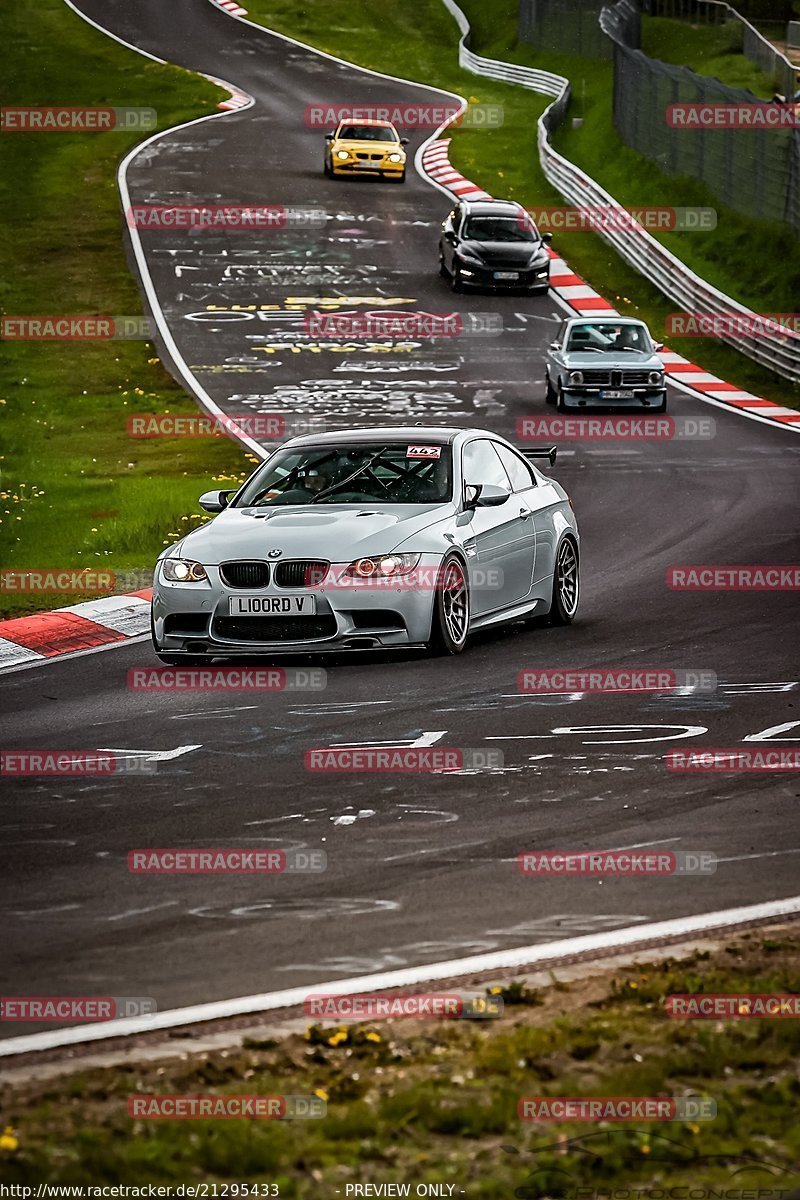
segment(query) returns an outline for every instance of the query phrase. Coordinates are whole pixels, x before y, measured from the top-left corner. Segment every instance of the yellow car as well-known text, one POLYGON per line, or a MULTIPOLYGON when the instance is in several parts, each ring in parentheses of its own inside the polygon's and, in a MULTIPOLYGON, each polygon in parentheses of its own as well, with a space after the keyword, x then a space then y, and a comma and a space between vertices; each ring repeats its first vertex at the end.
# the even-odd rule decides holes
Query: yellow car
POLYGON ((365 174, 381 176, 399 183, 405 181, 406 169, 406 153, 403 148, 408 142, 408 138, 400 138, 392 122, 374 120, 348 121, 342 120, 334 132, 326 135, 326 148, 324 162, 324 173, 330 177, 365 174))

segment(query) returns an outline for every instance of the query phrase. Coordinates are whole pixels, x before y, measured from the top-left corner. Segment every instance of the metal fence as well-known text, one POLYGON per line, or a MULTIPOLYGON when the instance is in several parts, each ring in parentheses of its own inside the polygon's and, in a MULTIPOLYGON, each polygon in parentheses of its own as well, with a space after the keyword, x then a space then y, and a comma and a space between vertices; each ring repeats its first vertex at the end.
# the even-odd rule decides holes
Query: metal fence
POLYGON ((703 182, 723 203, 736 211, 757 218, 786 224, 800 235, 800 131, 790 129, 738 129, 670 127, 665 116, 670 105, 692 103, 753 104, 757 100, 749 91, 729 87, 718 80, 697 74, 688 68, 653 60, 629 43, 632 25, 640 16, 632 0, 623 0, 602 10, 599 24, 613 45, 613 114, 615 126, 625 144, 655 163, 668 175, 691 178, 703 182))
POLYGON ((518 27, 519 41, 531 44, 544 51, 579 55, 592 58, 610 58, 612 53, 611 46, 600 30, 599 19, 604 0, 520 0, 518 27))
MULTIPOLYGON (((442 0, 460 26, 459 65, 474 74, 515 84, 555 98, 537 122, 537 141, 540 161, 545 177, 569 202, 579 207, 607 206, 620 213, 619 229, 610 225, 598 231, 624 259, 687 312, 709 314, 727 313, 755 317, 754 313, 714 287, 693 272, 640 225, 623 220, 628 214, 601 186, 555 150, 550 141, 551 134, 566 116, 570 98, 570 85, 568 79, 555 74, 493 60, 475 54, 468 47, 470 24, 454 0, 442 0)), ((782 335, 767 333, 726 333, 720 337, 754 360, 794 382, 800 382, 800 336, 793 334, 782 335)))

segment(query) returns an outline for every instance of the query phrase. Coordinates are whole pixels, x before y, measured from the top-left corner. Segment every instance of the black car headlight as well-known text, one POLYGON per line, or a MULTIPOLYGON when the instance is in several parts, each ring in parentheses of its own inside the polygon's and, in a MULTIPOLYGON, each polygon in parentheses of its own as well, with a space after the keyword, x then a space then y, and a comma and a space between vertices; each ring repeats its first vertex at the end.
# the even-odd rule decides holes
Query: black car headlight
POLYGON ((648 383, 654 385, 662 384, 664 381, 664 372, 654 370, 649 372, 648 377, 648 383))
POLYGON ((204 567, 196 561, 177 558, 167 558, 162 561, 162 572, 164 580, 180 583, 195 583, 208 582, 208 577, 204 567))

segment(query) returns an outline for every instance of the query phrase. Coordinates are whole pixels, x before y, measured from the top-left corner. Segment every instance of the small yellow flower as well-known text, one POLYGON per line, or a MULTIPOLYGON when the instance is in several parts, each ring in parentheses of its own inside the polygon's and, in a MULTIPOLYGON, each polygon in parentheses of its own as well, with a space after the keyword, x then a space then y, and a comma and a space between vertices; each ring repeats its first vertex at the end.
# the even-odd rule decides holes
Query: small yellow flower
POLYGON ((335 1047, 347 1040, 347 1031, 338 1031, 328 1039, 328 1044, 333 1047, 335 1047))
POLYGON ((641 1153, 646 1155, 650 1153, 650 1145, 644 1144, 640 1147, 641 1153))
POLYGON ((700 1131, 700 1127, 695 1123, 691 1123, 686 1126, 692 1134, 697 1135, 700 1131))
POLYGON ((382 1039, 378 1033, 373 1031, 369 1031, 365 1036, 366 1040, 371 1042, 380 1043, 382 1039))
POLYGON ((327 1102, 329 1098, 329 1094, 324 1088, 319 1088, 314 1090, 314 1095, 324 1101, 327 1102))
POLYGON ((0 1149, 10 1151, 15 1151, 18 1147, 18 1140, 11 1126, 6 1126, 0 1138, 0 1149))
POLYGON ((489 989, 489 994, 494 995, 499 995, 502 991, 502 987, 496 986, 489 989))

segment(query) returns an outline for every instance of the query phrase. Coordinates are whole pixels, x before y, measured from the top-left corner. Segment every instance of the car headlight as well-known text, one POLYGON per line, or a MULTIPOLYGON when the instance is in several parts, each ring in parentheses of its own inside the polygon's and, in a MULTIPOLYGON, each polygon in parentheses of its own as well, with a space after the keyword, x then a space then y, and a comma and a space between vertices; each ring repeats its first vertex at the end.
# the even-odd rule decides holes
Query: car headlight
POLYGON ((172 582, 191 583, 207 581, 208 577, 202 564, 195 561, 176 558, 167 558, 162 561, 162 570, 164 579, 172 582))
POLYGON ((336 157, 341 160, 346 159, 350 157, 349 152, 344 150, 338 150, 336 153, 336 157))
POLYGON ((584 376, 582 371, 571 371, 569 374, 569 383, 580 385, 584 382, 584 376))
POLYGON ((399 163, 403 161, 403 155, 394 151, 393 153, 389 154, 388 159, 391 162, 395 163, 399 163))
POLYGON ((660 384, 663 382, 664 376, 663 372, 654 370, 648 373, 648 382, 651 384, 660 384))
POLYGON ((344 575, 356 578, 366 579, 371 578, 390 578, 409 574, 417 565, 421 557, 421 554, 389 554, 380 556, 365 557, 354 561, 346 568, 344 575))

